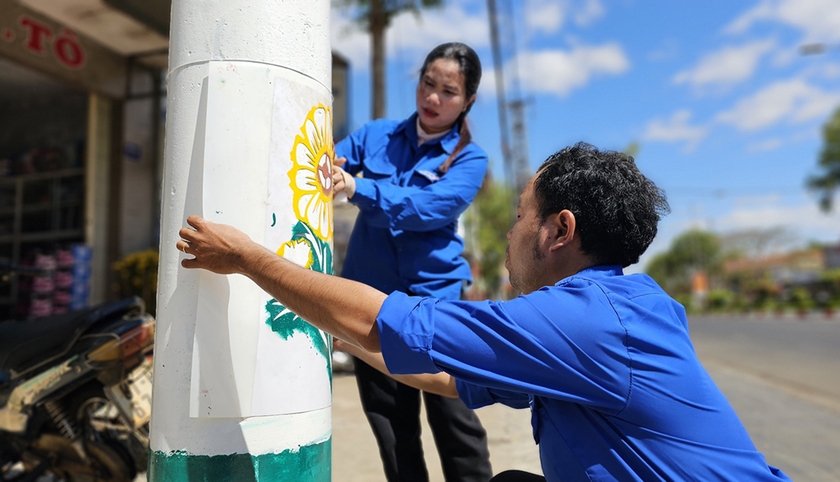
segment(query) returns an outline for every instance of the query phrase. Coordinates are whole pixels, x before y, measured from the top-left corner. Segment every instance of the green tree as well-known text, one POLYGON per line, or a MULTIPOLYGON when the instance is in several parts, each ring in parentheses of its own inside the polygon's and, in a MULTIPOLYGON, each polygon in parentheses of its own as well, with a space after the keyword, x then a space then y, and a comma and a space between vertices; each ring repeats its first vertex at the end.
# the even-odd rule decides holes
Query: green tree
POLYGON ((821 275, 821 283, 826 287, 825 298, 822 302, 824 308, 828 308, 833 309, 840 308, 840 268, 833 268, 835 269, 825 270, 821 275))
POLYGON ((810 293, 806 288, 800 286, 793 289, 790 295, 790 305, 796 310, 801 313, 806 312, 813 308, 814 302, 810 293))
POLYGON ((501 298, 501 285, 507 246, 507 240, 506 233, 511 229, 515 215, 513 207, 514 192, 510 186, 494 182, 488 173, 483 184, 465 218, 466 227, 469 233, 471 257, 479 263, 481 279, 476 280, 477 284, 484 290, 488 298, 495 299, 501 298))
POLYGON ((808 178, 807 185, 810 189, 818 193, 819 197, 819 204, 822 210, 827 212, 832 210, 834 193, 840 186, 840 108, 838 108, 823 128, 823 136, 824 144, 818 160, 818 166, 821 171, 820 174, 808 178))
POLYGON ((372 87, 372 118, 380 118, 386 115, 385 95, 386 91, 386 80, 385 63, 386 57, 385 32, 390 25, 393 18, 404 12, 411 12, 419 16, 421 8, 438 7, 443 4, 443 0, 333 0, 333 5, 345 8, 351 8, 356 13, 355 20, 371 37, 371 65, 373 82, 372 87))
POLYGON ((735 303, 735 295, 730 291, 723 289, 716 289, 709 292, 707 300, 707 309, 714 311, 723 311, 729 308, 735 303))
POLYGON ((705 272, 710 278, 720 273, 723 257, 719 239, 716 234, 697 229, 692 229, 675 238, 667 251, 654 256, 646 267, 646 272, 652 277, 668 292, 672 295, 682 295, 691 293, 692 276, 698 272, 705 272))
POLYGON ((759 277, 751 279, 747 284, 746 290, 752 300, 752 307, 762 310, 770 310, 778 308, 778 302, 781 292, 779 285, 773 281, 769 273, 765 273, 759 277))

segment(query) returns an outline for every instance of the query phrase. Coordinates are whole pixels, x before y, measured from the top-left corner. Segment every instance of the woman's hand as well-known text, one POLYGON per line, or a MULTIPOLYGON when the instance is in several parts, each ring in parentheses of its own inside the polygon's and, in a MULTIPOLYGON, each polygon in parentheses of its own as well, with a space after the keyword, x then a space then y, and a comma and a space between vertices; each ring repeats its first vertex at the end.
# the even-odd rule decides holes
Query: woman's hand
POLYGON ((342 169, 342 167, 346 162, 346 158, 341 157, 334 160, 334 169, 333 174, 334 194, 337 194, 341 192, 345 192, 348 198, 352 198, 355 192, 356 187, 355 178, 351 175, 342 169))

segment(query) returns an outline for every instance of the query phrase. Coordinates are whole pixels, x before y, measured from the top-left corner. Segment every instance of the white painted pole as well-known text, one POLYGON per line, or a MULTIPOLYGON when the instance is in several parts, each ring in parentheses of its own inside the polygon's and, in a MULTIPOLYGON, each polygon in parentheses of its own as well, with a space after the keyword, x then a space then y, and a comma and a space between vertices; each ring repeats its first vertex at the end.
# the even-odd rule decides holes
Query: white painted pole
POLYGON ((154 386, 148 479, 152 481, 330 481, 331 397, 330 340, 240 276, 223 276, 180 268, 184 255, 173 248, 189 214, 239 227, 256 241, 311 269, 332 272, 332 127, 330 83, 329 0, 172 0, 166 132, 154 386))

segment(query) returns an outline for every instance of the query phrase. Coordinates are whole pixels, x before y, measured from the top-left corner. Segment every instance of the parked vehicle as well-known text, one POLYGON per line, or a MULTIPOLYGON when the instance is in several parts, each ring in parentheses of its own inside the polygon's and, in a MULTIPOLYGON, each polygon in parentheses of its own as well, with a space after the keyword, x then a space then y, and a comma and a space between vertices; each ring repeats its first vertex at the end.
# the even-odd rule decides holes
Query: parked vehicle
POLYGON ((154 323, 140 298, 133 297, 59 315, 53 315, 26 321, 7 321, 0 323, 0 481, 33 482, 46 473, 70 482, 127 482, 146 469, 148 453, 148 426, 151 409, 151 384, 154 323))

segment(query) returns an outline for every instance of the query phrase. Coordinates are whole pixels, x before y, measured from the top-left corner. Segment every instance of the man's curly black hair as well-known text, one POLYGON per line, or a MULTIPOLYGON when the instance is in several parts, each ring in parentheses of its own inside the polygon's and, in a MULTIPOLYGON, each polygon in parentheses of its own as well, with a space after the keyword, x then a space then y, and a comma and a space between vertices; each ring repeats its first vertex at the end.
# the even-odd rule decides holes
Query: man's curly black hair
POLYGON ((567 209, 575 215, 577 232, 580 237, 582 251, 593 259, 596 264, 619 264, 624 267, 636 263, 655 237, 659 219, 670 211, 664 192, 638 170, 631 156, 612 151, 600 151, 587 143, 579 143, 551 155, 541 166, 534 183, 534 190, 540 212, 540 217, 543 221, 550 215, 567 209))

